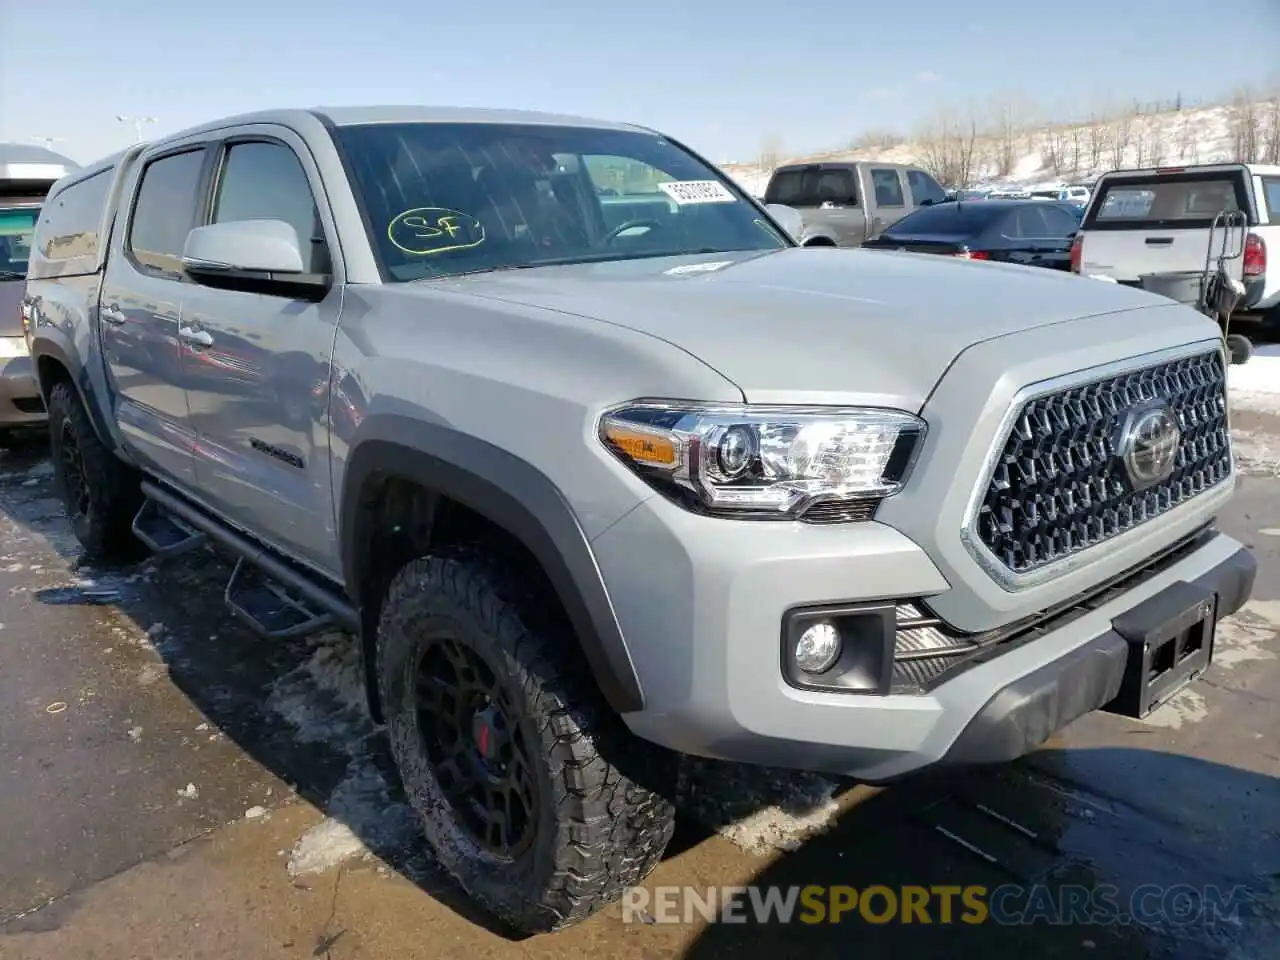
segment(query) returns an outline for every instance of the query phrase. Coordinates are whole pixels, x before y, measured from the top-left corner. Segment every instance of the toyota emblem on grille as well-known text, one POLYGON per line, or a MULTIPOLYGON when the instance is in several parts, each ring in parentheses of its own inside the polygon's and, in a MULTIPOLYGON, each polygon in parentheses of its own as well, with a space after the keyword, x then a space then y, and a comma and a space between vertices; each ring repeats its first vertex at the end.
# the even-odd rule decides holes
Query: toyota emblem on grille
POLYGON ((1116 451, 1135 490, 1142 490, 1166 480, 1173 472, 1181 436, 1181 429, 1176 414, 1167 403, 1161 401, 1133 408, 1127 414, 1119 436, 1116 451))

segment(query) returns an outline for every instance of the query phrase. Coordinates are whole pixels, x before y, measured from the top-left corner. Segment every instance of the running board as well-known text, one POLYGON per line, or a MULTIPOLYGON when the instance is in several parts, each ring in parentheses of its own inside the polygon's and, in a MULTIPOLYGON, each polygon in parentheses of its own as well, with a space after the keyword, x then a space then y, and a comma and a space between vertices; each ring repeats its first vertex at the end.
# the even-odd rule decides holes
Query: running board
POLYGON ((154 500, 146 499, 130 526, 134 536, 159 558, 165 558, 184 553, 208 542, 207 534, 187 524, 162 508, 154 500))
POLYGON ((153 531, 169 529, 164 523, 201 543, 209 539, 236 555, 237 561, 223 595, 231 612, 264 636, 275 639, 296 638, 336 627, 358 632, 360 623, 358 614, 336 585, 288 560, 215 517, 177 493, 149 481, 142 482, 142 492, 147 499, 134 524, 135 535, 155 551, 165 556, 188 548, 186 540, 171 544, 153 531))
POLYGON ((273 639, 288 639, 311 635, 335 626, 334 618, 327 613, 313 611, 299 598, 290 594, 287 589, 248 566, 243 556, 237 562, 225 590, 224 599, 231 612, 265 637, 273 639))

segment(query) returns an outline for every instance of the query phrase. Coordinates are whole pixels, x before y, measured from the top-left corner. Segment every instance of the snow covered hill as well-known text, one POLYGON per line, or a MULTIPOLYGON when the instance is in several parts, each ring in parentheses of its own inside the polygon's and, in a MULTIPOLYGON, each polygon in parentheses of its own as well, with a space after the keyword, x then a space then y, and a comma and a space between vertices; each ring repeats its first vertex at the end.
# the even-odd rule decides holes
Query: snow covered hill
MULTIPOLYGON (((974 187, 1001 184, 1035 185, 1089 181, 1108 170, 1186 163, 1206 163, 1246 159, 1280 164, 1280 98, 1261 101, 1244 100, 1217 106, 1177 110, 1142 116, 1129 115, 1088 123, 1038 127, 975 135, 961 118, 940 120, 931 133, 891 147, 852 149, 792 158, 785 161, 874 160, 920 164, 944 182, 963 178, 974 187)), ((722 169, 756 196, 762 196, 772 170, 759 165, 727 164, 722 169)))

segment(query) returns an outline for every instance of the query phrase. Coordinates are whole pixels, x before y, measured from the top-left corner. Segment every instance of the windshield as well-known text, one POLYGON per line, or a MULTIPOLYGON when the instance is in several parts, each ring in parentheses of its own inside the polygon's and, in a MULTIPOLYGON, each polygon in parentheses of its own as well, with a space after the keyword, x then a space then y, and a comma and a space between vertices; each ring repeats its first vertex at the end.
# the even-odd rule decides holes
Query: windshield
POLYGON ((705 253, 772 250, 790 245, 730 181, 672 143, 653 133, 544 125, 476 123, 409 123, 340 126, 336 133, 371 228, 374 244, 388 280, 407 281, 506 268, 705 253))
POLYGON ((0 206, 0 280, 22 280, 26 277, 32 237, 40 209, 33 207, 11 208, 0 206))

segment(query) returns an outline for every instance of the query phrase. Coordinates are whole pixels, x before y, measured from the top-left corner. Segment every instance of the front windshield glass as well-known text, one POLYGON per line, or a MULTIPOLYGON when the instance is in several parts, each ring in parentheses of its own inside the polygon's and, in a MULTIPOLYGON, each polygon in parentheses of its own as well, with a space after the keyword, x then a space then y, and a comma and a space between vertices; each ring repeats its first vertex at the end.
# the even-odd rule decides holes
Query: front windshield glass
POLYGON ((409 281, 497 269, 705 253, 773 250, 789 245, 738 188, 715 171, 661 136, 645 132, 528 124, 462 123, 410 123, 345 126, 336 131, 370 224, 375 246, 389 280, 409 281))
POLYGON ((31 207, 11 208, 0 206, 0 280, 20 280, 26 277, 32 237, 39 210, 31 207))

